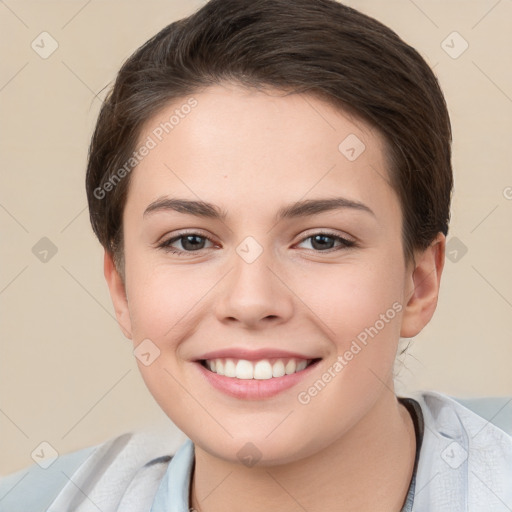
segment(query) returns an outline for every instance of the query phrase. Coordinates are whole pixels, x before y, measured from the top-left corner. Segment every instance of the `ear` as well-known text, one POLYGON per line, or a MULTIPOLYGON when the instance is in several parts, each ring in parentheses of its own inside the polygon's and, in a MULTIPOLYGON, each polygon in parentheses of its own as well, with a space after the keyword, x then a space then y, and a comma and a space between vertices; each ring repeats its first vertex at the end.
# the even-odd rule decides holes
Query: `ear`
POLYGON ((104 274, 109 290, 114 307, 118 323, 123 333, 128 339, 132 339, 131 323, 125 286, 114 264, 112 254, 105 249, 104 258, 104 274))
POLYGON ((406 338, 415 337, 427 324, 431 320, 437 305, 442 271, 444 266, 445 256, 446 237, 440 232, 435 239, 427 249, 415 254, 415 263, 407 270, 406 289, 406 304, 402 318, 402 322, 400 336, 406 338))

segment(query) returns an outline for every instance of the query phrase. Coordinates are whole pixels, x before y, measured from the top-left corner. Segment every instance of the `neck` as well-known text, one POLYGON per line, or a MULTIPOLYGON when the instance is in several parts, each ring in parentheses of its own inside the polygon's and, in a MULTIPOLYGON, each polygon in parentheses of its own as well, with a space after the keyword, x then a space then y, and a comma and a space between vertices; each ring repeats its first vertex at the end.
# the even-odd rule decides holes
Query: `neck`
POLYGON ((349 431, 324 450, 310 457, 279 466, 247 467, 214 457, 195 445, 195 465, 191 488, 191 509, 199 512, 224 511, 266 512, 270 509, 286 512, 338 510, 378 511, 401 510, 407 494, 413 471, 416 448, 416 442, 413 423, 409 414, 392 393, 387 390, 373 408, 349 431))

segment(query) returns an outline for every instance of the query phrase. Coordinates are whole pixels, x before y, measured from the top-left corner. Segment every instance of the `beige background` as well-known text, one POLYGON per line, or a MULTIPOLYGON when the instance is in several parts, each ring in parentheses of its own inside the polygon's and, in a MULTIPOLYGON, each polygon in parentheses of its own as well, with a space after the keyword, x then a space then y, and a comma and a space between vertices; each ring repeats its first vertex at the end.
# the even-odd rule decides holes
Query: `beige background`
MULTIPOLYGON (((131 345, 118 329, 102 273, 102 251, 89 225, 84 188, 84 171, 87 147, 106 84, 110 83, 123 60, 160 28, 200 7, 201 1, 6 1, 0 2, 0 17, 3 40, 0 52, 1 165, 0 212, 1 247, 0 284, 1 329, 0 473, 7 473, 33 463, 30 453, 45 440, 61 454, 94 444, 128 430, 154 424, 171 426, 145 387, 136 367, 131 345), (30 45, 45 30, 58 42, 58 49, 45 60, 30 45), (42 237, 48 237, 59 251, 44 264, 31 251, 42 237)), ((422 53, 439 77, 451 111, 454 133, 454 164, 456 184, 450 238, 457 237, 468 250, 457 262, 447 261, 438 311, 430 325, 415 339, 398 377, 399 389, 431 388, 457 396, 512 395, 512 275, 511 271, 512 233, 512 136, 512 0, 354 0, 346 2, 389 25, 422 53), (470 46, 457 59, 447 54, 441 43, 455 30, 470 46)), ((449 52, 460 52, 464 41, 453 35, 443 45, 449 52)))

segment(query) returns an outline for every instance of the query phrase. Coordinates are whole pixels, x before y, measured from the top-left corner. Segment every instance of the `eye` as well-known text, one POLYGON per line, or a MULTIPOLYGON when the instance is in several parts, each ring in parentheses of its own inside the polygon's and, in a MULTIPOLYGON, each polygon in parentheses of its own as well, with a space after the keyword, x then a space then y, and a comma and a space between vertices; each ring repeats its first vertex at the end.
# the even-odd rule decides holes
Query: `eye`
POLYGON ((309 242, 312 249, 317 252, 330 252, 355 246, 356 242, 331 233, 321 232, 309 236, 303 239, 300 243, 309 242), (338 241, 338 247, 334 246, 338 241))
MULTIPOLYGON (((161 243, 158 247, 168 252, 179 255, 196 252, 213 247, 215 244, 210 238, 200 234, 191 232, 193 233, 181 233, 161 243)), ((319 232, 304 238, 299 244, 309 243, 311 247, 305 247, 316 252, 331 252, 355 246, 356 242, 347 239, 333 233, 319 232)))
POLYGON ((206 248, 205 244, 209 243, 213 245, 213 242, 208 237, 195 233, 182 233, 167 240, 160 244, 158 247, 168 252, 179 255, 199 251, 206 248), (177 247, 174 245, 180 245, 181 247, 177 247))

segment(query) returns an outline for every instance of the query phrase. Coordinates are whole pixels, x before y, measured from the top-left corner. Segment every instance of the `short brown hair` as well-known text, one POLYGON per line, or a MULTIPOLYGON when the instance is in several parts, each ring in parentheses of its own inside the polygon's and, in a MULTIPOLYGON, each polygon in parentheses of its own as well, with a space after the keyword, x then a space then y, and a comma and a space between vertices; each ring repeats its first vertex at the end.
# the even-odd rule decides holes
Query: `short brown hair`
POLYGON ((92 227, 102 245, 113 254, 118 270, 124 271, 122 219, 130 178, 126 165, 133 153, 143 124, 171 101, 186 97, 210 85, 231 82, 250 87, 279 89, 284 91, 313 94, 366 120, 383 135, 387 143, 390 182, 400 199, 403 221, 402 231, 405 260, 411 260, 414 249, 426 249, 440 231, 447 235, 453 182, 451 163, 451 126, 445 100, 435 75, 417 51, 403 41, 390 29, 374 19, 333 0, 211 0, 191 16, 170 24, 139 48, 123 65, 101 109, 89 150, 86 185, 92 227))

